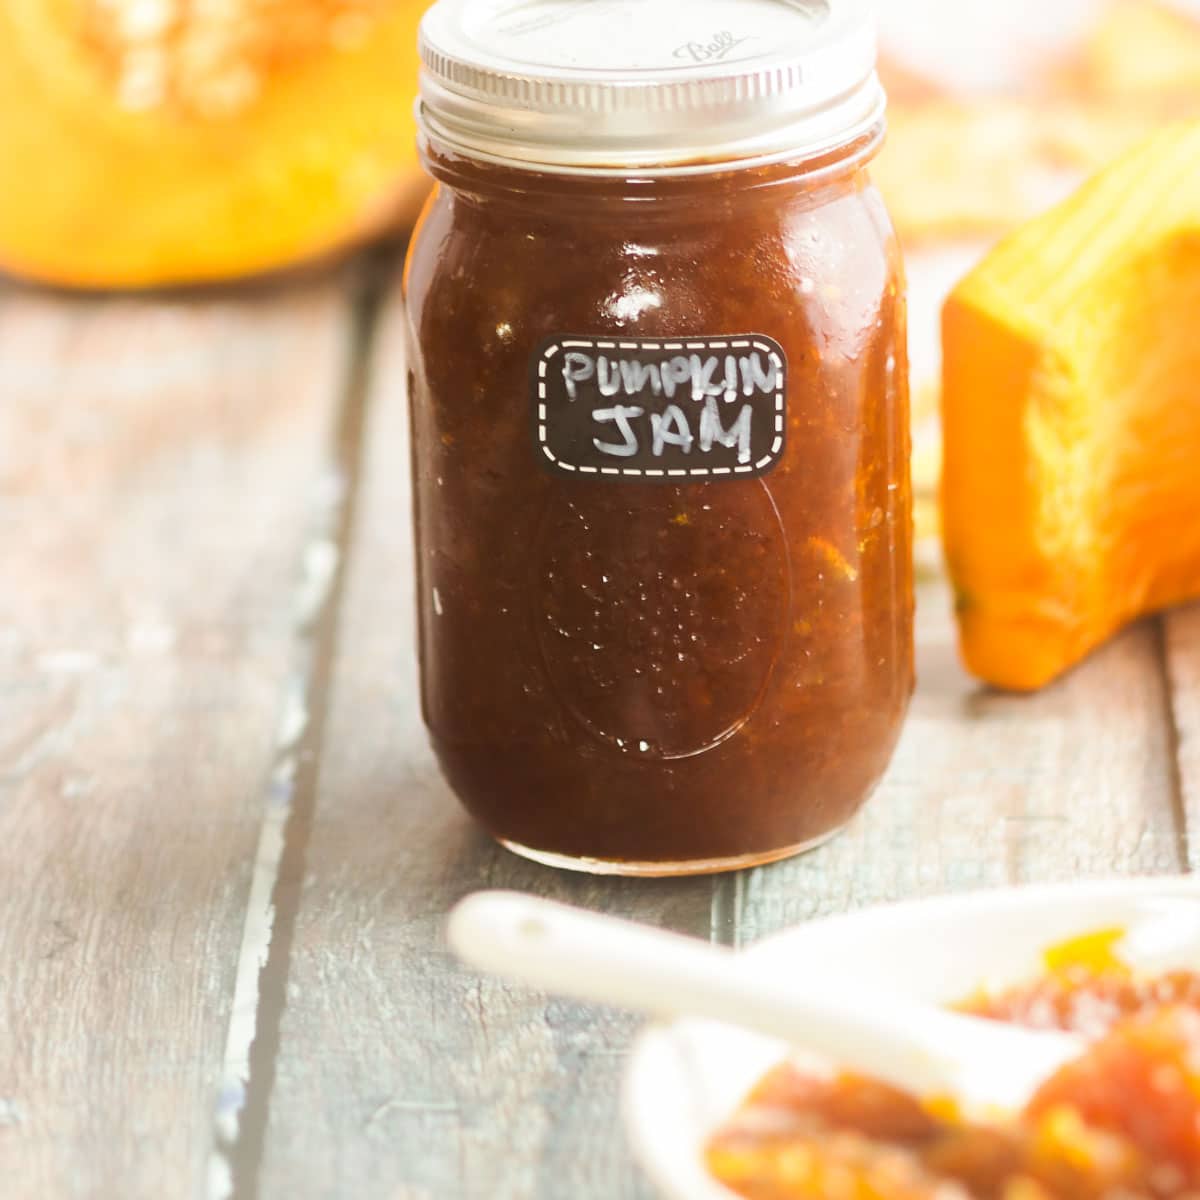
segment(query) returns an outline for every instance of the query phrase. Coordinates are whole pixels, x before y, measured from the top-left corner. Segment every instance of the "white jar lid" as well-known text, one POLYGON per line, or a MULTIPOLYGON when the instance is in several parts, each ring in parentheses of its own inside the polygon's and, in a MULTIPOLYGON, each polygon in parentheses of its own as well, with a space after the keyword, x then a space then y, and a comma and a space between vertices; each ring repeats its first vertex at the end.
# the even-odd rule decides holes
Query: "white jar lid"
POLYGON ((423 132, 445 147, 471 157, 551 172, 620 173, 631 168, 672 174, 816 154, 843 145, 872 130, 883 117, 884 97, 876 75, 874 0, 439 0, 424 17, 421 29, 422 72, 418 110, 423 132))

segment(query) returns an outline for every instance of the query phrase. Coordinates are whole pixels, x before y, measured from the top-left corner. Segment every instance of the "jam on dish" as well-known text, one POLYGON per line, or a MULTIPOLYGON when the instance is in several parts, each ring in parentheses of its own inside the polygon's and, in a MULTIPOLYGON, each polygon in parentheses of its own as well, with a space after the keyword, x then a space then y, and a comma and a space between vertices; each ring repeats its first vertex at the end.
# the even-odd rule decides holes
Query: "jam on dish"
POLYGON ((1183 971, 1143 979, 1122 966, 1073 962, 1031 985, 995 996, 981 996, 962 1006, 965 1011, 1036 1027, 1069 1029, 1089 1037, 1088 1050, 1046 1082, 1017 1117, 987 1125, 966 1120, 945 1100, 924 1101, 879 1082, 859 1077, 816 1078, 789 1065, 779 1067, 760 1084, 733 1121, 710 1141, 707 1158, 711 1173, 735 1194, 755 1200, 997 1200, 1173 1200, 1200 1195, 1200 975, 1183 971))

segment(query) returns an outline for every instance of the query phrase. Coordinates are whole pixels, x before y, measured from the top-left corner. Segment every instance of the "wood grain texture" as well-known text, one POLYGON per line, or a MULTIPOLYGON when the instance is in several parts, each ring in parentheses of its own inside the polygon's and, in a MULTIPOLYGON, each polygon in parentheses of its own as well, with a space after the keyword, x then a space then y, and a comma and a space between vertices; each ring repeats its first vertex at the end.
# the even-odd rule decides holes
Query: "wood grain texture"
POLYGON ((1179 871, 1185 867, 1178 815, 1169 705, 1156 622, 1146 622, 1125 632, 1057 684, 1031 696, 999 693, 970 680, 958 663, 949 597, 942 585, 930 584, 919 595, 917 634, 919 682, 909 720, 891 768, 868 807, 841 837, 810 856, 720 884, 728 894, 723 907, 742 944, 808 918, 908 897, 1016 883, 1179 871))
POLYGON ((466 973, 449 958, 440 941, 445 912, 461 895, 480 887, 514 887, 730 942, 748 942, 788 923, 877 901, 1004 882, 1174 870, 1181 866, 1166 692, 1156 625, 1133 629, 1056 687, 1031 698, 980 690, 958 667, 947 594, 933 585, 921 595, 919 630, 921 686, 896 761, 870 807, 843 837, 807 858, 734 877, 657 884, 592 880, 548 873, 499 851, 470 826, 441 780, 429 751, 416 703, 409 505, 401 314, 394 302, 384 328, 369 427, 365 490, 340 632, 317 804, 307 843, 307 879, 297 913, 269 1121, 256 1195, 377 1200, 439 1200, 443 1197, 602 1200, 650 1195, 625 1152, 616 1116, 620 1074, 636 1023, 623 1016, 554 1001, 466 973))
POLYGON ((707 936, 710 919, 710 882, 604 882, 558 874, 522 862, 491 844, 469 822, 441 780, 428 747, 417 704, 405 372, 401 308, 394 300, 385 318, 368 430, 364 488, 343 612, 313 829, 308 833, 307 878, 296 919, 281 1040, 258 1190, 263 1197, 435 1200, 646 1196, 618 1133, 616 1109, 621 1063, 636 1023, 624 1015, 584 1009, 478 977, 456 966, 441 945, 445 912, 460 896, 481 887, 513 887, 707 936))
POLYGON ((0 888, 4 919, 0 923, 0 1192, 15 1199, 186 1197, 202 1194, 251 861, 293 644, 295 604, 308 510, 320 498, 342 374, 349 312, 344 277, 290 287, 192 299, 72 299, 16 289, 0 291, 0 888))
POLYGON ((1187 854, 1190 870, 1200 870, 1200 603, 1166 613, 1163 618, 1163 639, 1171 694, 1181 816, 1187 827, 1187 854))
POLYGON ((440 938, 448 907, 477 887, 512 887, 736 944, 810 917, 906 896, 1016 881, 1178 870, 1186 861, 1182 818, 1200 805, 1200 608, 1131 629, 1057 686, 1030 698, 980 690, 958 668, 947 596, 935 585, 922 591, 918 631, 920 686, 896 760, 871 805, 843 836, 810 857, 718 881, 603 881, 550 873, 494 848, 458 809, 430 755, 417 704, 403 313, 392 295, 373 364, 365 467, 349 546, 313 546, 306 533, 345 481, 330 476, 335 429, 344 434, 352 290, 345 279, 203 300, 77 301, 0 291, 0 901, 0 1194, 49 1200, 202 1196, 255 848, 271 825, 262 821, 282 714, 300 706, 311 740, 298 745, 298 777, 313 799, 291 810, 273 903, 276 933, 255 1024, 268 1069, 251 1079, 253 1121, 233 1148, 238 1200, 626 1200, 648 1200, 651 1192, 632 1165, 616 1120, 620 1077, 637 1021, 480 979, 451 961, 440 938), (328 644, 302 646, 304 560, 353 551, 328 644))

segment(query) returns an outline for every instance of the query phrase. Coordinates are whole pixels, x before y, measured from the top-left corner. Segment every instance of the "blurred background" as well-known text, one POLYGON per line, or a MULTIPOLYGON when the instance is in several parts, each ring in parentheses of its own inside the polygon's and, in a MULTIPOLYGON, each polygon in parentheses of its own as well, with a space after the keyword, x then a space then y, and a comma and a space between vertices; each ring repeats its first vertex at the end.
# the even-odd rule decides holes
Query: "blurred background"
MULTIPOLYGON (((421 0, 15 0, 0 7, 0 265, 15 276, 71 288, 106 289, 228 281, 335 257, 376 238, 404 238, 426 189, 415 154, 416 29, 425 5, 421 0)), ((938 311, 949 286, 1004 232, 1049 205, 1166 119, 1200 114, 1200 0, 881 0, 882 70, 891 98, 890 138, 876 169, 907 250, 911 288, 916 477, 922 566, 936 564, 938 311)))
POLYGON ((940 360, 939 311, 949 289, 1003 233, 1070 193, 1084 179, 1170 119, 1200 115, 1200 0, 1010 0, 1002 5, 979 0, 886 0, 881 4, 882 72, 890 95, 889 139, 876 169, 906 249, 910 288, 914 423, 914 476, 918 499, 919 566, 929 570, 937 563, 935 489, 941 461, 937 411, 940 360))

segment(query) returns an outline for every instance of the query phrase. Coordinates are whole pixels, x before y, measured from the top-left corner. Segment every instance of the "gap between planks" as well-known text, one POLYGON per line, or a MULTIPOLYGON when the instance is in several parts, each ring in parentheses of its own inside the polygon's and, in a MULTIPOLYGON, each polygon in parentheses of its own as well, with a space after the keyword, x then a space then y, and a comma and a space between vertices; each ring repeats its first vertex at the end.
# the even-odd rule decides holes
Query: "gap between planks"
POLYGON ((357 269, 337 268, 305 279, 180 294, 80 297, 0 284, 0 501, 5 587, 0 613, 0 835, 5 919, 0 925, 4 979, 0 997, 0 1191, 5 1197, 196 1196, 205 1194, 214 1101, 228 1028, 239 950, 283 688, 294 662, 296 585, 317 484, 324 479, 340 405, 357 269))
POLYGON ((1161 643, 1163 667, 1167 683, 1172 758, 1175 769, 1176 819, 1180 830, 1182 859, 1189 871, 1196 871, 1200 865, 1200 839, 1196 825, 1200 818, 1200 602, 1164 613, 1161 618, 1161 643))
MULTIPOLYGON (((325 730, 330 678, 337 652, 343 588, 358 498, 367 384, 381 306, 380 273, 370 276, 359 295, 352 357, 347 364, 335 474, 339 482, 312 532, 302 592, 293 685, 284 703, 276 762, 264 796, 264 815, 218 1107, 210 1186, 211 1200, 257 1200, 281 1045, 281 1028, 293 969, 292 952, 318 792, 318 755, 325 730)), ((916 779, 914 767, 922 765, 910 745, 908 771, 902 758, 864 818, 832 848, 779 868, 720 877, 712 882, 708 933, 715 942, 735 946, 796 919, 873 900, 989 882, 955 874, 939 858, 923 865, 918 854, 913 878, 874 878, 867 870, 885 843, 890 857, 903 857, 909 848, 898 833, 921 823, 920 810, 942 802, 932 781, 916 779)), ((1167 678, 1178 661, 1200 679, 1200 658, 1148 652, 1157 629, 1131 633, 1056 694, 1026 702, 975 692, 948 659, 944 615, 930 620, 927 608, 922 643, 931 682, 910 726, 910 744, 922 736, 958 734, 963 754, 956 763, 946 756, 948 793, 961 788, 954 778, 979 747, 978 736, 1009 732, 1006 753, 1025 743, 1026 727, 1046 724, 1066 741, 1021 783, 1053 787, 1093 736, 1110 737, 1119 720, 1089 721, 1084 695, 1120 689, 1154 661, 1167 678), (974 734, 964 733, 963 718, 974 720, 974 734)), ((1178 756, 1180 681, 1169 679, 1139 694, 1165 721, 1175 819, 1171 859, 1187 850, 1183 795, 1187 772, 1178 756)), ((1113 867, 1162 869, 1167 865, 1132 852, 1132 834, 1141 814, 1131 804, 1116 844, 1129 857, 1113 867)), ((974 827, 962 831, 958 840, 1011 879, 1024 877, 1005 856, 1011 848, 979 846, 974 827)), ((401 1098, 374 1105, 369 1120, 372 1128, 412 1102, 401 1098)), ((1150 734, 1138 748, 1158 756, 1162 744, 1150 734)), ((1009 785, 999 761, 991 766, 999 784, 1009 785)), ((1111 848, 1097 835, 1098 862, 1111 848)), ((925 603, 940 606, 945 598, 928 591, 925 603)), ((1008 817, 1003 820, 1044 819, 1044 814, 1008 817)), ((1038 864, 1037 876, 1049 875, 1048 864, 1038 864)))
POLYGON ((918 687, 898 750, 884 779, 864 810, 837 839, 808 855, 717 882, 713 899, 713 940, 739 947, 801 921, 866 906, 939 893, 1026 883, 1185 872, 1192 868, 1197 848, 1187 833, 1200 805, 1200 604, 1132 625, 1056 684, 1027 697, 995 691, 974 683, 960 667, 946 587, 927 581, 919 591, 917 630, 918 687))
POLYGON ((263 797, 264 808, 246 911, 221 1077, 215 1104, 213 1148, 208 1169, 208 1200, 256 1200, 288 984, 291 948, 315 806, 330 679, 336 657, 338 620, 357 507, 369 379, 386 280, 393 271, 393 253, 365 259, 353 301, 353 316, 330 460, 319 484, 317 509, 305 547, 295 605, 295 645, 293 665, 282 701, 275 751, 263 797))
POLYGON ((1178 701, 1173 674, 1166 616, 1154 617, 1157 656, 1163 687, 1163 719, 1166 743, 1166 757, 1172 817, 1177 841, 1176 851, 1180 870, 1185 873, 1192 869, 1189 849, 1191 840, 1183 788, 1183 768, 1181 760, 1181 740, 1178 716, 1178 701))

